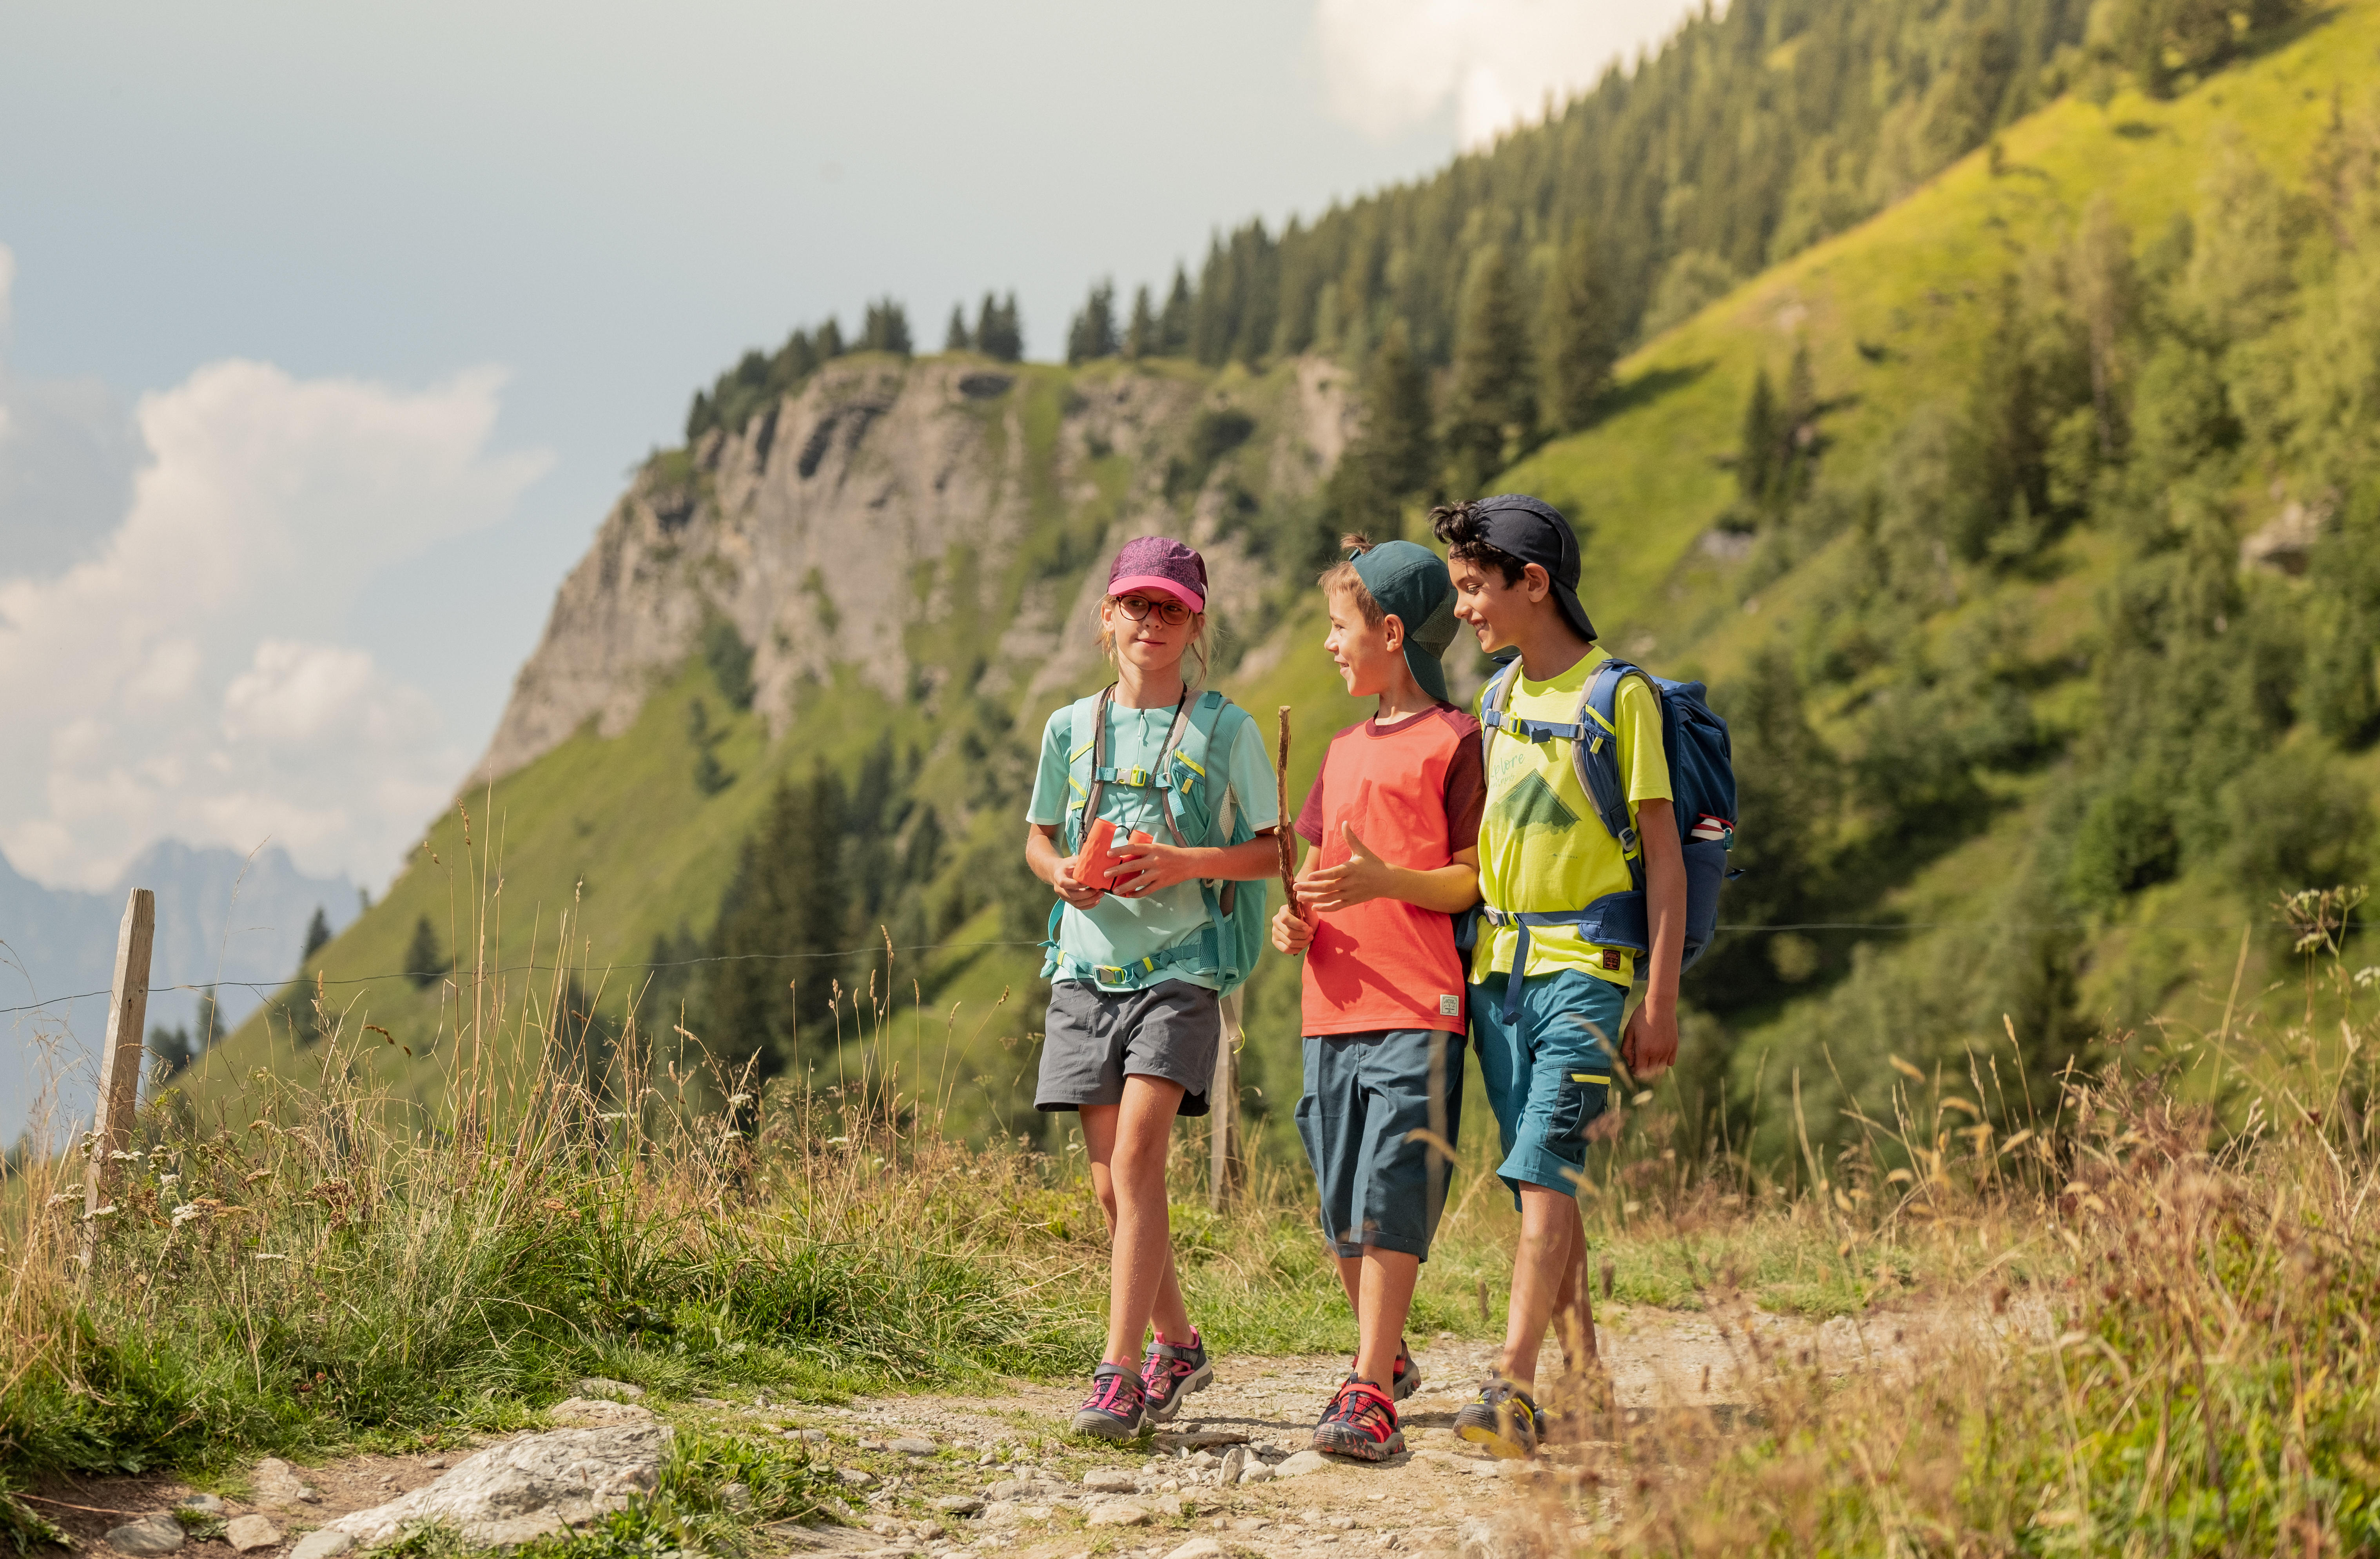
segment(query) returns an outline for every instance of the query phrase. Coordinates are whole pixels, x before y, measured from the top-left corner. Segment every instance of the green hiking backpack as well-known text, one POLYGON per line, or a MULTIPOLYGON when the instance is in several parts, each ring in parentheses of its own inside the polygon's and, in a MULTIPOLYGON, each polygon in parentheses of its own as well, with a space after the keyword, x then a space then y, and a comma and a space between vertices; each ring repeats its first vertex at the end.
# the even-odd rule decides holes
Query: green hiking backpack
MULTIPOLYGON (((1255 835, 1228 784, 1228 755, 1250 715, 1216 690, 1184 695, 1153 768, 1119 769, 1108 764, 1107 713, 1113 685, 1073 704, 1068 802, 1061 834, 1069 854, 1078 852, 1104 786, 1121 785, 1154 790, 1172 844, 1214 847, 1241 844, 1255 835)), ((1101 986, 1135 988, 1166 978, 1176 968, 1219 977, 1220 993, 1229 994, 1249 977, 1267 941, 1267 881, 1226 882, 1201 880, 1208 923, 1201 936, 1126 966, 1082 965, 1061 953, 1057 937, 1066 906, 1062 899, 1050 909, 1042 973, 1044 979, 1091 979, 1101 986)))

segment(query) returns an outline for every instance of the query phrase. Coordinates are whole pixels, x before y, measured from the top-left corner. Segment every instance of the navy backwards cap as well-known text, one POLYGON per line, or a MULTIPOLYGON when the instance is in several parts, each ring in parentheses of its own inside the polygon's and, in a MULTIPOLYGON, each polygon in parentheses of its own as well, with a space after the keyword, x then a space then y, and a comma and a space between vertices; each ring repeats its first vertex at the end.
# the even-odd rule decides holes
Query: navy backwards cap
POLYGON ((1429 548, 1396 539, 1352 554, 1350 561, 1360 581, 1384 614, 1396 615, 1404 628, 1403 658, 1424 692, 1442 702, 1451 701, 1441 659, 1457 630, 1451 579, 1443 560, 1429 548))
POLYGON ((1576 588, 1580 578, 1581 555, 1576 535, 1563 516, 1551 505, 1533 496, 1508 493, 1478 500, 1470 506, 1482 541, 1526 564, 1535 562, 1547 572, 1554 596, 1572 627, 1591 643, 1598 637, 1578 597, 1576 588))

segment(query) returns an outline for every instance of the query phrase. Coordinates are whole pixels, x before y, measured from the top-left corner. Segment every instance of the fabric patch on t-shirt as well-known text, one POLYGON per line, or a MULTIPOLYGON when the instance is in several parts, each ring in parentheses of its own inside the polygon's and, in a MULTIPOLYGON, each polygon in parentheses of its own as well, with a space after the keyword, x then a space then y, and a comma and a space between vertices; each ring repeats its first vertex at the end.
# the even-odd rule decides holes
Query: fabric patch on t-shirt
POLYGON ((1461 1016, 1461 998, 1458 994, 1443 993, 1439 996, 1439 1009, 1441 1016, 1457 1017, 1461 1016))
POLYGON ((1606 946, 1600 949, 1601 962, 1603 968, 1609 970, 1617 970, 1621 967, 1622 952, 1617 947, 1606 946))

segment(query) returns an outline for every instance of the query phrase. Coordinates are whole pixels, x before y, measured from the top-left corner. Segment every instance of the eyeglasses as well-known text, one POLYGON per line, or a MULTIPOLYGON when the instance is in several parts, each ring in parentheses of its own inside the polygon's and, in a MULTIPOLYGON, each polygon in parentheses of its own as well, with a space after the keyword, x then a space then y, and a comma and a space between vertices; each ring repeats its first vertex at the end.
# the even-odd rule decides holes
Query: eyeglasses
POLYGON ((1168 627, 1179 626, 1187 621, 1193 614, 1187 604, 1175 601, 1154 601, 1141 595, 1126 595, 1112 598, 1116 606, 1130 619, 1136 622, 1144 620, 1154 612, 1161 622, 1168 627))

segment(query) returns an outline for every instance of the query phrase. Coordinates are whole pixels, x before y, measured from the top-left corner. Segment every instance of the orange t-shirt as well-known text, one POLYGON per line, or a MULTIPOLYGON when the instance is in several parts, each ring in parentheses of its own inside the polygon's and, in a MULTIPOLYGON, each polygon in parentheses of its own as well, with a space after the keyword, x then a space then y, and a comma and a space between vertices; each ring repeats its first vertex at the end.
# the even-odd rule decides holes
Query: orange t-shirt
MULTIPOLYGON (((1350 822, 1362 844, 1390 865, 1417 870, 1443 869, 1456 851, 1475 847, 1485 797, 1478 725, 1472 716, 1447 704, 1387 726, 1369 720, 1336 735, 1294 826, 1325 867, 1343 863, 1351 855, 1340 825, 1350 822)), ((1398 900, 1381 899, 1324 915, 1305 957, 1303 977, 1303 1033, 1314 1036, 1404 1029, 1464 1032, 1465 970, 1453 944, 1451 918, 1398 900)))

